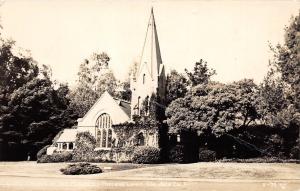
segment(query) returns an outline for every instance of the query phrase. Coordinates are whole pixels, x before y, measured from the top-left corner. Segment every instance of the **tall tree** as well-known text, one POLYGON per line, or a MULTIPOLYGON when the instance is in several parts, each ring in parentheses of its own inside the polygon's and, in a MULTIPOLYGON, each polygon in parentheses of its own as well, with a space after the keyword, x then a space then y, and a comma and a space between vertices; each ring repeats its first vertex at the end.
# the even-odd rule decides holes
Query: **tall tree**
POLYGON ((15 149, 19 146, 14 140, 18 137, 22 136, 22 131, 13 131, 14 128, 10 121, 13 122, 11 114, 13 112, 9 104, 13 94, 18 88, 20 88, 38 76, 39 70, 37 65, 31 57, 23 55, 14 51, 15 46, 15 42, 6 40, 1 37, 0 38, 0 101, 0 160, 2 160, 9 155, 16 153, 15 149), (7 147, 9 146, 13 149, 8 150, 7 147))
POLYGON ((300 10, 299 13, 296 17, 292 18, 289 26, 285 30, 285 40, 283 45, 279 45, 273 50, 275 54, 274 55, 274 59, 272 63, 275 67, 285 83, 289 85, 292 91, 292 98, 291 103, 294 104, 296 108, 300 110, 300 10))
POLYGON ((283 46, 279 44, 275 47, 271 47, 271 49, 274 53, 274 57, 270 64, 270 71, 261 85, 260 89, 265 122, 270 125, 282 128, 287 128, 300 127, 300 11, 299 15, 291 19, 290 25, 285 28, 285 38, 283 46))
POLYGON ((171 103, 172 101, 185 96, 185 95, 188 90, 188 80, 184 75, 179 73, 175 70, 171 70, 170 74, 168 74, 167 79, 167 86, 166 101, 167 105, 171 103))
MULTIPOLYGON (((15 42, 13 41, 8 41, 0 38, 0 74, 0 103, 2 106, 6 106, 11 93, 20 87, 21 87, 29 81, 37 77, 39 70, 37 65, 31 57, 23 55, 18 55, 13 53, 15 42)), ((1 114, 1 109, 0 112, 1 114)))
POLYGON ((210 80, 211 77, 216 74, 216 71, 213 69, 208 68, 207 63, 207 62, 202 59, 200 59, 200 61, 195 63, 195 65, 193 71, 191 72, 186 69, 185 68, 186 74, 187 74, 192 86, 195 86, 201 84, 207 84, 210 80))
POLYGON ((41 69, 29 54, 25 54, 19 51, 15 51, 15 42, 10 40, 6 40, 0 37, 0 126, 0 160, 25 160, 29 152, 33 159, 37 151, 46 144, 50 144, 52 139, 62 128, 71 127, 74 123, 76 117, 69 108, 69 101, 66 95, 68 92, 68 87, 65 85, 60 85, 57 89, 51 80, 51 68, 43 65, 41 69))
POLYGON ((287 138, 285 140, 285 145, 287 145, 298 154, 300 159, 300 86, 300 10, 299 13, 296 17, 292 18, 289 25, 285 29, 285 36, 283 45, 278 44, 275 48, 271 46, 271 49, 274 53, 274 57, 270 65, 270 70, 265 80, 261 86, 261 91, 263 107, 265 114, 265 122, 274 127, 283 129, 289 132, 287 138), (295 139, 295 134, 298 134, 298 140, 295 139))
POLYGON ((131 97, 132 93, 130 87, 130 82, 127 80, 125 80, 125 81, 117 83, 117 89, 115 93, 115 96, 120 99, 131 102, 131 97))
POLYGON ((108 55, 102 52, 103 53, 93 53, 89 59, 85 59, 83 63, 81 63, 78 74, 78 80, 77 85, 74 90, 70 92, 71 106, 76 112, 79 116, 83 117, 84 115, 102 94, 106 91, 115 96, 115 92, 117 85, 116 79, 113 74, 111 70, 109 70, 109 63, 110 59, 108 55))
MULTIPOLYGON (((69 90, 65 85, 61 85, 58 89, 55 89, 51 81, 47 79, 42 79, 36 78, 23 86, 14 92, 8 105, 9 111, 2 117, 3 129, 6 130, 6 135, 11 134, 15 135, 19 133, 21 136, 14 136, 14 140, 9 137, 5 137, 8 142, 14 141, 21 146, 25 148, 24 151, 30 152, 32 156, 41 148, 47 144, 50 144, 55 135, 64 128, 71 128, 75 123, 77 116, 68 108, 69 100, 65 97, 69 90)), ((27 153, 20 153, 21 156, 25 154, 27 153)))

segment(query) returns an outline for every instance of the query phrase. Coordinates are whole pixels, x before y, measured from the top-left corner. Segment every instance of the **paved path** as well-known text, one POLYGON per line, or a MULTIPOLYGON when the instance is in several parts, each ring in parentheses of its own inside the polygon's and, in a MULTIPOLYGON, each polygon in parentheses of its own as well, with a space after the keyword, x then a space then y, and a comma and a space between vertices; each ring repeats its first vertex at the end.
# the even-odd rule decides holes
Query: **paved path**
POLYGON ((239 191, 243 190, 252 191, 274 191, 278 190, 287 191, 300 191, 300 165, 292 164, 238 164, 234 163, 230 164, 224 163, 204 163, 177 165, 167 165, 150 167, 114 172, 110 172, 94 175, 66 176, 59 173, 58 169, 67 165, 62 163, 58 164, 13 163, 0 163, 0 191, 56 191, 54 190, 64 191, 70 190, 75 191, 121 190, 124 191, 128 190, 132 191, 139 190, 158 190, 165 191, 170 190, 174 191, 181 190, 195 190, 216 191, 220 190, 225 191, 239 191))

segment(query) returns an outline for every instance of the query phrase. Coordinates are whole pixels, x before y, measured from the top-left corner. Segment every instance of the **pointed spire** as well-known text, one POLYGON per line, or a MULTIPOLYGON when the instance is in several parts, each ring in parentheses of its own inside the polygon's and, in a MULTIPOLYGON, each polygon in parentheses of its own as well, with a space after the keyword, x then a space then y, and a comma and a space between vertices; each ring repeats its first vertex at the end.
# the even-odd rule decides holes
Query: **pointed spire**
POLYGON ((150 16, 147 28, 145 41, 144 42, 143 50, 139 66, 139 73, 142 68, 143 67, 147 67, 151 75, 152 79, 157 79, 157 77, 159 73, 160 68, 160 64, 162 64, 162 60, 160 50, 156 26, 154 15, 153 7, 152 6, 150 16))

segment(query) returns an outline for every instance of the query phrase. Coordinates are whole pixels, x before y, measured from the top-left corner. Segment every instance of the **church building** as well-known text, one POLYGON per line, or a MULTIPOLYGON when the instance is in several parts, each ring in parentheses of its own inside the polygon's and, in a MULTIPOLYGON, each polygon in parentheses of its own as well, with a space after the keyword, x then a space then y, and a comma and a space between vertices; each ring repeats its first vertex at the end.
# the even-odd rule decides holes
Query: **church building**
MULTIPOLYGON (((162 61, 158 37, 153 10, 152 8, 147 27, 145 40, 143 45, 142 52, 136 73, 131 74, 130 86, 132 94, 131 102, 129 102, 112 97, 108 92, 104 92, 100 98, 96 102, 84 116, 83 118, 79 118, 77 127, 72 129, 64 129, 54 145, 47 149, 47 154, 51 155, 53 152, 66 151, 71 151, 76 147, 75 142, 77 132, 88 132, 96 138, 96 150, 109 150, 118 142, 118 138, 113 129, 112 126, 126 122, 132 122, 135 115, 140 115, 143 101, 145 100, 149 100, 151 95, 158 95, 162 100, 165 98, 166 90, 166 83, 165 68, 162 61)), ((145 135, 141 131, 141 135, 143 138, 142 145, 158 147, 158 132, 150 135, 149 134, 145 135)))

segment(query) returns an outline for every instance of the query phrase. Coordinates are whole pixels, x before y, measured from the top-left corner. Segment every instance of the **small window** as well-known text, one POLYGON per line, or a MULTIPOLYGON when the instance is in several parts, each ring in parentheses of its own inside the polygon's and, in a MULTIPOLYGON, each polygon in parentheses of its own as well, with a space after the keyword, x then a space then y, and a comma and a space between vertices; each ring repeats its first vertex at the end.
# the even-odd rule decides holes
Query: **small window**
POLYGON ((69 144, 69 150, 73 150, 73 143, 71 141, 69 144))
POLYGON ((62 149, 66 150, 67 148, 67 144, 65 143, 63 143, 63 148, 62 149))
POLYGON ((145 76, 147 75, 143 74, 143 84, 145 84, 145 76))
POLYGON ((141 97, 139 95, 138 100, 137 106, 138 114, 139 116, 140 114, 140 101, 141 97))

